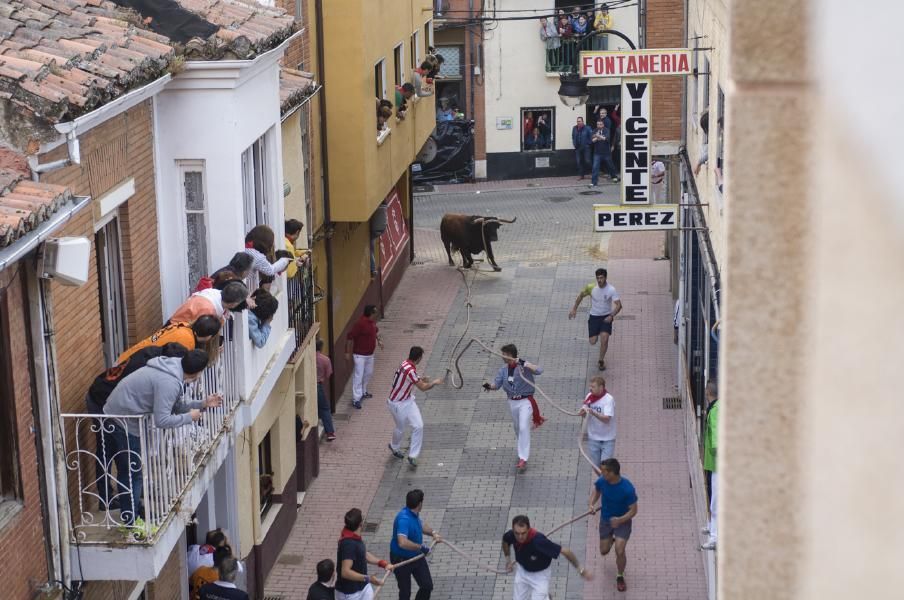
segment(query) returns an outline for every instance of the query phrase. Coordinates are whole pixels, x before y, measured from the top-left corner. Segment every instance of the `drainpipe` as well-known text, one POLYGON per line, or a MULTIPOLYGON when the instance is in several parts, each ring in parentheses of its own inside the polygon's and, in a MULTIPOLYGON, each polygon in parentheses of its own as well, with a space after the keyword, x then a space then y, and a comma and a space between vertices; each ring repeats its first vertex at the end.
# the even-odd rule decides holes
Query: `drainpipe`
POLYGON ((76 127, 74 123, 65 131, 68 157, 42 164, 39 164, 37 155, 29 155, 27 161, 32 174, 32 179, 36 182, 40 180, 40 175, 52 171, 71 165, 80 165, 80 146, 78 136, 76 132, 76 127))
MULTIPOLYGON (((320 140, 323 180, 324 226, 328 232, 332 224, 331 219, 329 173, 327 111, 327 86, 325 70, 323 19, 323 0, 315 0, 315 6, 317 66, 321 87, 320 109, 321 133, 320 140)), ((327 333, 330 349, 334 351, 334 313, 333 309, 334 287, 332 236, 326 235, 325 244, 327 271, 327 333)), ((331 403, 335 400, 336 392, 335 387, 335 371, 330 377, 330 399, 331 403)))

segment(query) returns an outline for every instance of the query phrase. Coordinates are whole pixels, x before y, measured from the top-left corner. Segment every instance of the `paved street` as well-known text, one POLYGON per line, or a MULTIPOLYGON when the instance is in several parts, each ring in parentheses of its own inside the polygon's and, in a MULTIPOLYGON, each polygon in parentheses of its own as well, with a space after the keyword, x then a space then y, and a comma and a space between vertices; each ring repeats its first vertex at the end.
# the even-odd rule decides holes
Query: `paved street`
MULTIPOLYGON (((556 187, 510 190, 440 192, 415 198, 416 264, 409 269, 380 326, 388 347, 377 358, 372 398, 362 411, 349 410, 348 392, 340 402, 340 412, 337 443, 322 443, 321 473, 304 499, 293 533, 267 583, 267 595, 302 599, 320 558, 333 557, 344 511, 355 505, 365 510, 368 549, 387 558, 393 516, 403 505, 406 492, 418 486, 426 492, 424 519, 485 564, 502 567, 499 542, 513 515, 525 512, 542 532, 586 510, 591 472, 576 448, 580 421, 539 402, 548 422, 531 436, 531 457, 526 474, 515 474, 515 440, 503 392, 483 393, 479 385, 501 365, 496 357, 471 349, 459 363, 465 372, 464 388, 439 387, 417 396, 425 422, 425 446, 417 470, 391 457, 386 447, 392 425, 384 400, 393 371, 414 343, 428 350, 419 372, 432 376, 441 376, 467 323, 466 290, 459 272, 447 266, 437 230, 441 214, 451 212, 517 217, 517 223, 503 226, 494 251, 503 272, 472 275, 472 312, 466 338, 476 337, 497 347, 512 341, 524 357, 545 367, 537 383, 562 404, 577 409, 596 370, 596 351, 586 343, 587 300, 573 322, 566 315, 580 287, 592 281, 595 267, 606 266, 625 306, 615 325, 604 375, 617 403, 618 433, 616 456, 639 493, 639 512, 628 548, 628 593, 616 593, 614 555, 599 557, 596 519, 579 522, 551 536, 589 564, 597 578, 585 584, 563 558, 556 563, 552 599, 608 598, 697 600, 707 595, 686 458, 682 410, 664 410, 663 398, 675 395, 675 353, 671 335, 672 302, 668 287, 668 261, 661 260, 661 233, 601 235, 591 232, 591 204, 616 201, 617 187, 604 185, 602 193, 586 194, 587 188, 558 183, 556 187)), ((441 546, 429 559, 435 582, 434 599, 511 599, 513 578, 486 574, 441 546)), ((397 598, 392 579, 380 598, 397 598)))

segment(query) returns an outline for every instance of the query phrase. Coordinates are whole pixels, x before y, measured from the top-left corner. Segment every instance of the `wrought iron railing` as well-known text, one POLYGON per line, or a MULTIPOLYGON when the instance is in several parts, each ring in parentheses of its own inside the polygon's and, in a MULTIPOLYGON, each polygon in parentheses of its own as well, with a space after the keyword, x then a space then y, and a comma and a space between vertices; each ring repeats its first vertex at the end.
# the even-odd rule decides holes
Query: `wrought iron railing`
POLYGON ((313 326, 315 322, 314 306, 315 300, 315 287, 313 279, 313 272, 310 262, 299 267, 295 277, 287 278, 287 291, 289 314, 289 326, 295 330, 295 350, 299 349, 313 326))
POLYGON ((579 56, 581 51, 592 50, 606 50, 607 35, 603 34, 592 34, 582 37, 560 38, 560 47, 546 50, 546 72, 569 73, 577 70, 579 66, 579 56))
POLYGON ((240 400, 237 376, 238 371, 236 346, 231 337, 233 329, 229 322, 225 330, 226 339, 213 362, 204 372, 202 378, 186 387, 182 397, 185 403, 201 401, 210 394, 222 394, 222 406, 203 410, 200 420, 184 426, 168 429, 158 428, 150 415, 61 414, 64 435, 64 454, 69 481, 60 484, 69 491, 72 541, 81 544, 102 544, 121 543, 154 544, 158 532, 176 512, 195 477, 230 426, 240 400))

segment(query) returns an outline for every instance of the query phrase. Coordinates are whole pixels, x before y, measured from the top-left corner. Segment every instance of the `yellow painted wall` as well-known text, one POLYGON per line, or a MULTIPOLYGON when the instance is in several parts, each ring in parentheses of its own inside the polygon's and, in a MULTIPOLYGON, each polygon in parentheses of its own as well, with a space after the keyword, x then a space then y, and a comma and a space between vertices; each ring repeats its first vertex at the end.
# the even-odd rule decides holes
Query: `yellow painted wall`
POLYGON ((334 0, 324 4, 324 43, 327 92, 327 123, 329 139, 331 217, 335 221, 367 221, 397 180, 403 175, 435 125, 435 110, 431 99, 409 102, 408 117, 403 121, 390 120, 391 133, 382 144, 377 144, 374 85, 374 64, 385 57, 386 98, 394 102, 394 47, 401 43, 403 48, 402 72, 404 81, 410 80, 410 39, 413 31, 421 31, 420 42, 424 53, 427 42, 423 33, 424 24, 432 19, 432 3, 427 0, 334 0))
POLYGON ((311 426, 310 431, 315 431, 318 420, 316 378, 316 348, 314 342, 314 336, 310 336, 311 342, 301 350, 296 363, 297 367, 294 374, 295 382, 295 413, 311 426))
POLYGON ((334 294, 332 299, 334 320, 334 333, 341 349, 343 343, 337 339, 343 327, 352 319, 356 308, 371 281, 369 246, 370 236, 369 222, 362 223, 337 223, 333 241, 334 294))
POLYGON ((284 200, 284 211, 286 220, 292 217, 301 221, 305 224, 305 228, 297 246, 302 247, 306 245, 307 235, 311 224, 307 223, 307 217, 305 193, 304 164, 302 151, 300 121, 302 111, 297 111, 282 122, 281 129, 283 168, 283 178, 285 183, 289 184, 291 190, 284 200))

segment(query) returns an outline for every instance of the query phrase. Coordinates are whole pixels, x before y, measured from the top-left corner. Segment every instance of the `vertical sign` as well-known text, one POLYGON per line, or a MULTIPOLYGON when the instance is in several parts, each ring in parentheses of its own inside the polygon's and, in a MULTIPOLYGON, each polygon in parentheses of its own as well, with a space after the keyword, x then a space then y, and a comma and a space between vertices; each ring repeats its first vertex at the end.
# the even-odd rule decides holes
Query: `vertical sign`
POLYGON ((651 149, 651 79, 623 79, 621 92, 622 132, 621 142, 622 194, 622 203, 628 205, 649 204, 651 200, 650 179, 651 149))
POLYGON ((381 264, 381 278, 384 283, 396 262, 403 252, 409 237, 408 229, 398 192, 394 189, 386 199, 387 225, 379 240, 381 264))

